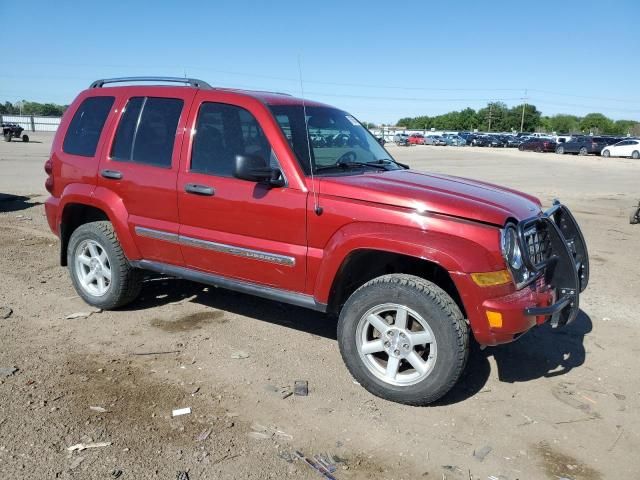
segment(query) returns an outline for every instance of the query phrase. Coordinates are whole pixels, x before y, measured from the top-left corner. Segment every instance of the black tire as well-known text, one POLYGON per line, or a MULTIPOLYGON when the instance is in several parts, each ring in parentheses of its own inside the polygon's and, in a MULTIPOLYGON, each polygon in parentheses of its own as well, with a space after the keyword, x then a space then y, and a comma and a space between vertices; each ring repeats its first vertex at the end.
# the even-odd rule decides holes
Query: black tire
POLYGON ((559 145, 556 149, 556 153, 560 155, 563 155, 564 153, 564 147, 560 146, 559 145))
POLYGON ((129 263, 121 247, 111 223, 107 221, 98 221, 81 225, 71 235, 67 250, 67 262, 74 287, 80 296, 90 305, 106 310, 114 309, 126 305, 135 299, 140 292, 142 276, 141 271, 132 267, 129 263), (75 262, 77 251, 81 243, 86 240, 91 240, 97 243, 106 253, 109 261, 111 273, 111 281, 106 293, 101 296, 95 296, 86 291, 81 285, 76 269, 75 262))
POLYGON ((4 141, 7 142, 11 142, 12 138, 11 134, 5 134, 4 137, 4 141))
POLYGON ((392 274, 378 277, 366 283, 352 294, 341 311, 338 324, 338 342, 343 359, 352 376, 369 392, 384 399, 400 403, 417 406, 423 406, 438 400, 448 392, 458 380, 466 364, 469 347, 469 331, 460 309, 447 293, 431 282, 419 277, 403 274, 392 274), (389 383, 379 378, 371 372, 362 359, 357 346, 357 334, 359 321, 371 308, 387 303, 393 303, 407 307, 419 314, 429 325, 437 344, 437 355, 433 368, 427 376, 418 382, 410 385, 400 386, 389 383))
POLYGON ((578 155, 584 156, 588 155, 588 151, 586 147, 581 147, 578 153, 580 154, 578 155))
POLYGON ((23 142, 28 143, 29 141, 30 140, 28 135, 24 134, 21 138, 23 142))
POLYGON ((632 154, 632 158, 635 159, 640 159, 640 152, 636 151, 633 151, 632 154))

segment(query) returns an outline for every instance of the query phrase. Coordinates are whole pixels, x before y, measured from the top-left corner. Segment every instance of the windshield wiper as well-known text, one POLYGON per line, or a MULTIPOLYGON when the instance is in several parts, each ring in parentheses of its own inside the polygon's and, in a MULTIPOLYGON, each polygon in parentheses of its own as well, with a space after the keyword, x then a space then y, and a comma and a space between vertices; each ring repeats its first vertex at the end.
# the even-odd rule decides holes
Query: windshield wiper
POLYGON ((391 163, 399 166, 405 169, 411 168, 407 165, 388 158, 383 158, 385 159, 379 159, 374 161, 368 162, 366 163, 375 165, 376 163, 379 164, 387 164, 391 163))
POLYGON ((373 168, 386 171, 387 169, 384 164, 369 162, 360 162, 354 161, 350 162, 342 161, 334 164, 316 167, 316 171, 321 171, 333 169, 337 168, 346 169, 353 167, 366 167, 373 168))

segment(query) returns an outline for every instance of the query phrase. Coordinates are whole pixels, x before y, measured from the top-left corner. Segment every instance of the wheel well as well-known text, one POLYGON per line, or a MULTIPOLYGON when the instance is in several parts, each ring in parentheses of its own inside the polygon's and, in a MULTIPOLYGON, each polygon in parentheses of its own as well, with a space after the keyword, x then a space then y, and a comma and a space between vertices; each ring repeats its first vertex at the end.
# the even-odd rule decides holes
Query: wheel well
POLYGON ((414 275, 429 280, 444 290, 456 303, 466 318, 466 313, 460 296, 454 283, 446 269, 431 261, 397 253, 374 250, 359 250, 350 254, 343 262, 333 282, 329 300, 328 311, 337 314, 352 293, 365 283, 374 278, 387 274, 401 273, 414 275))
POLYGON ((60 228, 61 247, 60 252, 60 263, 63 267, 67 265, 67 257, 66 253, 69 240, 73 232, 81 225, 96 221, 109 220, 107 214, 100 209, 92 206, 81 204, 69 204, 64 207, 60 228))

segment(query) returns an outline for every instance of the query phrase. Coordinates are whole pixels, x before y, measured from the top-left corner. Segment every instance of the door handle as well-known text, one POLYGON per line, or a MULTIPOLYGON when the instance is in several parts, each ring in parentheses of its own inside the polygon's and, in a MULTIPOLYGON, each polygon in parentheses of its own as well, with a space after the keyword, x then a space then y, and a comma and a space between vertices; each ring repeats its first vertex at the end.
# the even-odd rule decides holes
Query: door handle
POLYGON ((101 171, 101 176, 108 179, 122 179, 123 176, 121 172, 114 170, 110 170, 106 169, 101 171))
POLYGON ((212 187, 204 185, 194 184, 189 183, 185 185, 185 192, 205 196, 214 196, 214 190, 212 187))

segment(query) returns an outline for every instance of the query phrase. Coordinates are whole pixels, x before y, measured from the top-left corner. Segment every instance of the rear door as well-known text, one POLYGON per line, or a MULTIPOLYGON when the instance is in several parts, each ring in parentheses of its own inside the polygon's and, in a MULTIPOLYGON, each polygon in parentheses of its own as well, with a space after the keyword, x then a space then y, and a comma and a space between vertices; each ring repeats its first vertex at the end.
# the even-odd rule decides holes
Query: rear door
POLYGON ((184 264, 177 240, 179 230, 176 185, 181 148, 188 111, 196 91, 190 88, 162 88, 147 87, 124 89, 118 99, 118 114, 117 125, 113 130, 109 147, 100 162, 98 188, 110 189, 120 198, 129 214, 128 223, 142 257, 146 259, 179 265, 184 264))
POLYGON ((210 101, 211 94, 203 95, 202 99, 197 99, 191 112, 192 144, 185 144, 183 151, 183 162, 178 179, 178 202, 180 214, 180 242, 186 265, 195 269, 286 290, 301 292, 305 289, 306 261, 306 192, 289 186, 272 187, 232 177, 235 155, 259 155, 274 167, 280 167, 278 158, 283 158, 283 152, 274 149, 265 132, 279 127, 263 105, 256 105, 257 101, 238 98, 234 104, 210 101))

